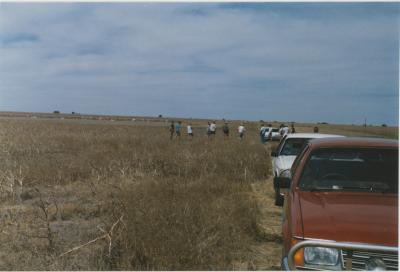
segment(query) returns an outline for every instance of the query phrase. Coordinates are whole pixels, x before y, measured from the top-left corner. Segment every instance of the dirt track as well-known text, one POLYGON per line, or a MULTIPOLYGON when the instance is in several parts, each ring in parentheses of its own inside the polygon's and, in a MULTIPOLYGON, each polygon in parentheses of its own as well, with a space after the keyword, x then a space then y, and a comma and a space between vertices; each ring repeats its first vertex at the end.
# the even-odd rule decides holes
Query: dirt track
MULTIPOLYGON (((251 184, 252 190, 252 196, 256 201, 260 214, 257 222, 258 224, 258 233, 256 241, 251 246, 250 251, 250 255, 241 262, 235 262, 233 270, 280 270, 281 255, 282 249, 281 220, 281 212, 282 208, 275 206, 274 201, 273 176, 272 169, 270 175, 266 180, 255 182, 251 184)), ((268 157, 271 152, 271 149, 275 149, 279 142, 272 142, 264 145, 268 157)))
MULTIPOLYGON (((253 256, 253 262, 248 269, 261 270, 280 270, 281 248, 282 248, 281 223, 281 208, 274 205, 273 175, 271 173, 270 177, 263 182, 252 183, 255 198, 257 201, 260 212, 260 217, 259 224, 260 234, 258 243, 252 246, 253 256)), ((271 144, 266 144, 265 147, 267 151, 267 154, 270 154, 271 148, 274 149, 278 143, 273 143, 271 144)))
POLYGON ((281 233, 281 208, 274 206, 274 194, 272 184, 272 177, 264 182, 262 182, 253 184, 253 190, 254 190, 261 214, 261 217, 259 222, 260 234, 260 239, 258 243, 253 246, 254 258, 253 269, 258 270, 279 270, 280 266, 281 250, 281 244, 282 240, 281 233))

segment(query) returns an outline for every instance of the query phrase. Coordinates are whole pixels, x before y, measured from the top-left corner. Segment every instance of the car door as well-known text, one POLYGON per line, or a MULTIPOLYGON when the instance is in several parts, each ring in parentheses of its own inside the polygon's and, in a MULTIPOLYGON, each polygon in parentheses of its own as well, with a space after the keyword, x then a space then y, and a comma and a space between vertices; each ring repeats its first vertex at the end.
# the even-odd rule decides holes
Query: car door
POLYGON ((296 158, 293 164, 291 169, 291 173, 292 181, 290 190, 284 194, 284 205, 282 211, 283 212, 282 217, 283 219, 282 224, 283 246, 283 251, 285 255, 289 250, 291 248, 292 236, 294 232, 294 228, 297 228, 292 224, 296 224, 296 218, 300 215, 296 213, 299 212, 299 209, 294 209, 292 205, 296 205, 295 190, 296 182, 300 175, 304 166, 304 162, 309 154, 310 144, 306 144, 304 148, 296 158))

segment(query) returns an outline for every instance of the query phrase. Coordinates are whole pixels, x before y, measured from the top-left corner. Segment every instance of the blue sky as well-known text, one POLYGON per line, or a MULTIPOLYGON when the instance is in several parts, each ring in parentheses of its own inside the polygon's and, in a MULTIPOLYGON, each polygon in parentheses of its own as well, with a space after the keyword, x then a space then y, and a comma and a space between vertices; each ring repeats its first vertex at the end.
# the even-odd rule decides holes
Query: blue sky
POLYGON ((317 122, 360 124, 367 118, 368 123, 398 125, 399 80, 399 31, 400 5, 396 3, 210 3, 203 4, 187 3, 176 4, 140 3, 0 3, 0 110, 4 111, 71 112, 102 114, 190 117, 317 122))

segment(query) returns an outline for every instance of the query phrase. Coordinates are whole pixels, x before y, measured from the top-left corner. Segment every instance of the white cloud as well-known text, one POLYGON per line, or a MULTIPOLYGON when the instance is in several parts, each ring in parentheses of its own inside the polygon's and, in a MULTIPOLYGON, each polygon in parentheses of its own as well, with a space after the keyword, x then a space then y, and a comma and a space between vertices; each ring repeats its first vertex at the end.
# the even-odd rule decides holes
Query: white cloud
POLYGON ((116 114, 137 114, 223 117, 261 119, 293 119, 316 120, 315 114, 305 111, 299 114, 297 109, 288 110, 282 115, 274 115, 275 109, 264 110, 262 105, 279 108, 294 97, 297 105, 311 106, 317 103, 324 103, 327 95, 336 102, 325 106, 321 118, 333 122, 350 122, 351 106, 338 110, 337 105, 352 104, 366 114, 376 116, 376 122, 397 123, 397 103, 387 104, 387 95, 398 97, 396 86, 398 78, 398 16, 369 16, 337 17, 337 20, 287 14, 273 8, 263 10, 231 9, 214 4, 62 4, 7 4, 0 4, 0 37, 21 33, 36 34, 40 39, 32 42, 4 44, 0 47, 0 110, 52 110, 55 103, 64 111, 97 112, 101 109, 116 114), (355 95, 365 96, 365 100, 347 101, 355 95), (349 118, 333 114, 337 110, 347 112, 349 118), (232 105, 242 105, 241 109, 234 113, 232 105), (378 91, 383 93, 382 97, 369 97, 378 91), (178 106, 186 103, 195 105, 189 108, 178 106), (371 101, 377 101, 378 107, 371 107, 371 101))

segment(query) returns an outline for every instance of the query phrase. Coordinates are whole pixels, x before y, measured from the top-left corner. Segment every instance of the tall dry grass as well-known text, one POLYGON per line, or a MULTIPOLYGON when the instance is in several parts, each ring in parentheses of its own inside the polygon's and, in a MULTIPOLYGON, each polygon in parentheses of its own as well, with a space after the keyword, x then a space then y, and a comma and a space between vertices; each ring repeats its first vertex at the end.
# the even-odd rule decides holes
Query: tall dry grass
POLYGON ((204 128, 195 128, 195 138, 191 140, 183 136, 170 142, 167 126, 111 125, 107 123, 86 124, 78 122, 16 119, 2 119, 0 123, 1 158, 3 162, 0 166, 0 191, 3 212, 7 207, 10 220, 1 227, 8 234, 0 233, 0 255, 11 250, 11 254, 4 255, 0 264, 0 269, 13 270, 33 269, 46 270, 87 270, 197 270, 234 269, 233 263, 247 258, 249 244, 258 236, 257 221, 258 210, 252 195, 250 183, 265 180, 269 173, 270 160, 264 148, 259 144, 256 131, 250 132, 242 142, 234 136, 225 141, 219 133, 215 138, 207 139, 204 128), (88 245, 82 246, 97 237, 104 237, 88 245), (80 245, 83 247, 62 255, 70 249, 80 245))

